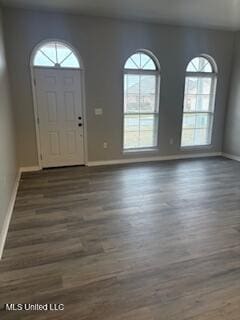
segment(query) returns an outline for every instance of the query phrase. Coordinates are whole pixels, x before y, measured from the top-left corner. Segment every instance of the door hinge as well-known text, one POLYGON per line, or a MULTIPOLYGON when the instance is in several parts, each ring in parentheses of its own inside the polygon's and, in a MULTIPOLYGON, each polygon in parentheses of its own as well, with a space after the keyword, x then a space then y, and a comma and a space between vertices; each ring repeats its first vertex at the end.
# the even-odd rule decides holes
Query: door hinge
POLYGON ((40 122, 39 117, 37 117, 37 123, 39 126, 40 122))

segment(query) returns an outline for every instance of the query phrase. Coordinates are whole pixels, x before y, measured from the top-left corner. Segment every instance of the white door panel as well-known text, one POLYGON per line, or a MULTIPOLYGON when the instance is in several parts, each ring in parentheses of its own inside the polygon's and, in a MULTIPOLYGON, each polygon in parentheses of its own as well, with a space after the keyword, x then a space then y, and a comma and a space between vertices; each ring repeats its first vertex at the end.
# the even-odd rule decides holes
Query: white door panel
POLYGON ((42 159, 42 166, 46 167, 84 164, 84 140, 82 103, 81 88, 80 70, 41 68, 35 68, 36 90, 36 94, 39 122, 40 144, 42 159))

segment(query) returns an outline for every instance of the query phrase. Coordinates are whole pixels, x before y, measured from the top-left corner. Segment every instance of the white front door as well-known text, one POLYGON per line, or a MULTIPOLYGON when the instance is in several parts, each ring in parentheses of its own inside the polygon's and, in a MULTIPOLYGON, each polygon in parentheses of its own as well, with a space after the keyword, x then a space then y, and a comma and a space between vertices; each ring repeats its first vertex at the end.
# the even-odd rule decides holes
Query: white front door
POLYGON ((51 167, 77 165, 84 164, 84 141, 82 97, 81 87, 81 77, 80 70, 68 69, 40 68, 34 68, 35 86, 38 117, 39 133, 41 160, 42 167, 51 167))

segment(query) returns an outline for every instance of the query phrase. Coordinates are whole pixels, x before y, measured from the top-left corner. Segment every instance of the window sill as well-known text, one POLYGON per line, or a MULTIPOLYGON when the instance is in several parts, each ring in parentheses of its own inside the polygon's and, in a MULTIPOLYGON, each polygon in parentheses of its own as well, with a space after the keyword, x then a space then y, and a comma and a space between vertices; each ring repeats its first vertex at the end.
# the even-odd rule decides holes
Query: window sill
POLYGON ((144 153, 159 152, 159 148, 155 147, 154 148, 150 148, 136 149, 125 149, 123 150, 123 154, 127 155, 128 154, 144 153))

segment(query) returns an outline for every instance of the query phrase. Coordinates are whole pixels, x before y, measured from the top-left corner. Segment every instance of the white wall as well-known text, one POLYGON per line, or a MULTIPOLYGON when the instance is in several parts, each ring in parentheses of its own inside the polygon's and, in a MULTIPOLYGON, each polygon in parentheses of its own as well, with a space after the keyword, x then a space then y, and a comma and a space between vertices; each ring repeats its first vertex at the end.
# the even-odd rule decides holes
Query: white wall
MULTIPOLYGON (((217 63, 219 72, 216 101, 216 112, 213 133, 212 146, 200 152, 218 152, 222 150, 223 130, 234 37, 234 33, 230 32, 193 28, 188 28, 155 24, 89 17, 67 14, 41 12, 6 8, 4 12, 4 23, 7 35, 6 43, 9 62, 14 109, 17 115, 18 143, 21 166, 37 166, 37 150, 29 65, 32 50, 39 42, 45 39, 61 39, 67 41, 78 50, 83 60, 85 71, 85 77, 89 160, 93 161, 123 159, 127 157, 135 157, 135 154, 127 156, 122 153, 122 116, 123 94, 123 66, 126 59, 137 49, 144 48, 153 52, 161 64, 161 83, 159 136, 160 148, 154 155, 165 156, 183 153, 179 148, 181 129, 185 71, 187 63, 194 57, 204 53, 213 57, 217 63), (97 107, 103 108, 103 117, 96 117, 93 110, 97 107), (108 142, 109 149, 103 149, 103 141, 108 142), (174 142, 171 146, 170 137, 174 142)), ((154 156, 148 153, 137 157, 154 156)))
POLYGON ((231 88, 230 86, 229 100, 227 112, 227 118, 225 126, 225 133, 223 151, 228 154, 235 156, 240 157, 240 35, 239 31, 236 35, 236 39, 234 53, 234 57, 232 67, 231 88))
POLYGON ((0 256, 1 254, 1 247, 3 238, 4 226, 7 216, 9 206, 11 198, 14 188, 16 178, 18 174, 18 168, 15 149, 16 149, 15 138, 15 127, 13 113, 10 98, 8 80, 8 72, 6 63, 4 46, 2 24, 2 15, 0 9, 0 256))

